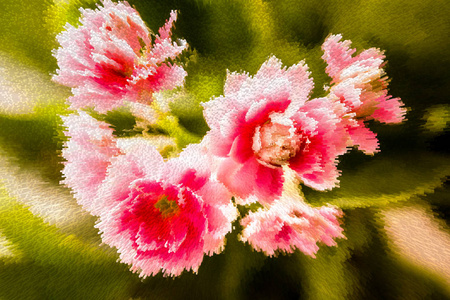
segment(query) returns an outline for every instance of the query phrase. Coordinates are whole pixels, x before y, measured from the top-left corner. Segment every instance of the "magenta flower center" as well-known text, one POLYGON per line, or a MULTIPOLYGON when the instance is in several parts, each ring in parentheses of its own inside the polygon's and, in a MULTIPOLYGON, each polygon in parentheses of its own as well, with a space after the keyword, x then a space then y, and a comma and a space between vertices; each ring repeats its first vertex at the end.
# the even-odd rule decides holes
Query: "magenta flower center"
POLYGON ((253 145, 252 147, 258 160, 264 164, 273 167, 279 167, 287 163, 289 159, 295 156, 299 151, 302 142, 300 136, 296 134, 296 130, 294 127, 268 121, 263 125, 256 128, 253 140, 253 145))

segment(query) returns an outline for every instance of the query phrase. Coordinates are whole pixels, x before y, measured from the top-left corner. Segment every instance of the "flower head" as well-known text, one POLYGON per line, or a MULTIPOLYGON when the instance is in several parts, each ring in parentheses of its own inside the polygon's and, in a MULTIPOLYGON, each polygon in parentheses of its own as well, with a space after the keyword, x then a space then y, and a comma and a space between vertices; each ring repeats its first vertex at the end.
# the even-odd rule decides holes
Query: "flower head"
POLYGON ((318 208, 313 208, 302 202, 292 199, 283 199, 281 200, 276 200, 272 206, 268 209, 261 209, 255 212, 250 212, 249 215, 242 219, 241 223, 244 227, 241 238, 245 242, 249 242, 252 247, 259 251, 263 251, 267 255, 272 256, 277 251, 292 253, 296 248, 308 255, 314 257, 319 248, 317 243, 321 242, 329 246, 337 245, 333 238, 343 238, 342 232, 343 230, 340 226, 338 218, 342 216, 342 212, 336 208, 331 206, 326 206, 318 208))
POLYGON ((387 90, 388 84, 388 79, 384 72, 385 58, 383 52, 376 48, 372 48, 365 50, 356 56, 352 56, 356 51, 356 49, 350 49, 351 41, 341 41, 342 35, 332 35, 327 38, 322 46, 324 53, 322 57, 327 63, 326 71, 332 79, 332 85, 328 96, 331 100, 343 103, 346 108, 346 114, 350 114, 355 121, 346 123, 353 145, 358 145, 359 149, 371 154, 378 151, 378 142, 375 134, 365 127, 364 121, 373 119, 383 123, 399 123, 403 121, 406 110, 400 98, 393 98, 389 95, 387 90))
POLYGON ((97 10, 82 9, 81 25, 77 28, 67 24, 66 30, 56 37, 62 46, 54 52, 60 68, 53 78, 56 82, 71 87, 74 95, 69 98, 73 109, 77 109, 92 106, 98 111, 102 113, 121 105, 125 101, 140 102, 147 103, 151 101, 153 92, 168 89, 172 89, 183 84, 186 73, 182 67, 168 63, 166 59, 174 59, 188 46, 185 41, 181 39, 181 46, 171 41, 171 27, 177 16, 176 12, 172 12, 170 17, 165 26, 161 28, 152 42, 151 33, 140 17, 137 11, 126 2, 113 3, 109 0, 104 0, 97 10))
POLYGON ((218 177, 233 193, 244 201, 255 196, 259 199, 270 202, 281 194, 283 181, 282 174, 282 166, 287 165, 296 171, 298 175, 306 185, 322 190, 336 186, 338 174, 336 167, 336 157, 346 151, 347 134, 335 112, 340 106, 324 98, 307 101, 313 87, 313 83, 306 66, 302 62, 285 69, 277 58, 272 57, 261 66, 255 77, 236 73, 228 74, 223 95, 204 104, 204 116, 211 129, 208 133, 208 149, 215 155, 222 158, 218 171, 218 177))
POLYGON ((162 270, 164 275, 179 276, 184 269, 197 271, 205 254, 219 253, 223 248, 225 235, 231 231, 231 222, 237 217, 237 210, 231 202, 231 195, 225 187, 211 178, 211 174, 201 146, 195 145, 189 146, 181 153, 180 157, 164 162, 155 149, 142 140, 126 141, 120 145, 125 154, 114 161, 108 171, 109 175, 105 180, 96 203, 100 211, 100 221, 98 226, 103 233, 102 238, 105 243, 117 247, 122 261, 132 265, 132 270, 139 272, 141 276, 151 276, 162 270))
POLYGON ((342 211, 335 207, 331 206, 325 206, 318 208, 314 208, 306 204, 303 198, 299 195, 298 182, 293 171, 285 167, 285 174, 286 179, 283 188, 283 195, 267 207, 262 208, 255 212, 251 212, 241 220, 241 224, 244 228, 241 236, 241 240, 248 243, 256 250, 261 251, 270 256, 275 255, 276 251, 292 253, 296 248, 308 255, 315 257, 315 253, 319 250, 318 243, 323 243, 328 246, 332 246, 336 245, 335 238, 344 238, 343 230, 340 226, 339 218, 343 215, 342 211))

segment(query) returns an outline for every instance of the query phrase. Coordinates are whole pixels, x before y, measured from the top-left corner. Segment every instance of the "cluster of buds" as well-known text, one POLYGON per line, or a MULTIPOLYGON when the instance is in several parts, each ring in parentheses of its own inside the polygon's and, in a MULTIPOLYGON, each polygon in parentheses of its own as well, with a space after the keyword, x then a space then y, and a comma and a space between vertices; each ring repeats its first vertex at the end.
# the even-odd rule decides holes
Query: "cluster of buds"
MULTIPOLYGON (((322 192, 337 187, 340 173, 337 168, 338 158, 354 146, 371 155, 379 150, 377 136, 366 127, 365 122, 372 119, 387 123, 402 122, 405 111, 399 98, 392 99, 387 93, 387 79, 383 70, 383 53, 376 49, 369 49, 354 57, 349 41, 340 41, 342 36, 330 35, 323 45, 323 55, 332 84, 326 97, 310 99, 313 82, 306 64, 302 61, 286 69, 274 55, 268 59, 254 76, 244 73, 228 73, 223 94, 203 104, 205 119, 210 129, 200 143, 189 145, 169 158, 164 158, 149 136, 116 137, 108 124, 95 118, 82 109, 91 107, 100 114, 128 103, 133 114, 139 119, 162 118, 153 108, 155 103, 165 103, 161 92, 183 86, 186 71, 176 60, 188 46, 184 40, 172 41, 171 30, 177 14, 172 12, 169 19, 156 36, 149 30, 135 9, 125 2, 114 3, 106 0, 96 10, 82 10, 81 24, 77 29, 69 25, 58 37, 61 46, 55 53, 59 66, 54 81, 72 87, 73 95, 67 100, 77 112, 63 118, 69 139, 62 153, 66 161, 63 171, 64 183, 71 188, 77 201, 85 210, 99 218, 97 223, 103 242, 117 248, 121 261, 128 264, 142 277, 151 276, 161 272, 166 276, 178 276, 185 270, 197 271, 205 255, 219 254, 224 248, 226 235, 233 230, 232 224, 238 217, 243 228, 240 239, 270 256, 283 252, 291 253, 297 249, 314 258, 319 248, 317 244, 336 245, 335 239, 344 237, 340 221, 343 214, 339 208, 331 206, 310 207, 299 190, 300 183, 322 192), (260 209, 240 217, 236 205, 246 205, 258 202, 260 209)), ((170 110, 167 106, 162 117, 170 118, 170 110)))

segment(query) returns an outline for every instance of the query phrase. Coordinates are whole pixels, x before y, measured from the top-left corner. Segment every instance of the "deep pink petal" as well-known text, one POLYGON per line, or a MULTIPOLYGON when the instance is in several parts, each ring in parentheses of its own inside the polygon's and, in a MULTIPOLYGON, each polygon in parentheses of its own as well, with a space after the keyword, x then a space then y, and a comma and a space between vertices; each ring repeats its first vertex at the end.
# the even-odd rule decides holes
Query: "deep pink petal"
POLYGON ((278 197, 281 196, 283 185, 283 173, 281 168, 270 168, 263 165, 259 165, 257 170, 255 183, 256 183, 257 188, 255 189, 258 197, 263 204, 269 204, 278 197))
POLYGON ((281 167, 287 164, 293 166, 300 176, 304 176, 305 181, 321 189, 333 187, 337 182, 336 158, 346 152, 349 141, 349 135, 345 127, 352 122, 344 122, 342 117, 348 113, 343 104, 323 98, 306 101, 313 86, 306 67, 302 62, 286 70, 278 59, 271 57, 261 67, 255 76, 232 74, 226 79, 231 81, 225 95, 214 99, 204 105, 204 116, 211 129, 205 142, 209 152, 224 159, 218 159, 217 177, 219 181, 225 184, 241 203, 257 198, 263 202, 270 202, 280 196, 282 184, 281 167))
POLYGON ((235 138, 230 151, 229 156, 239 163, 244 163, 248 160, 254 155, 252 147, 253 141, 253 133, 250 129, 252 128, 243 128, 242 133, 235 138))
POLYGON ((134 180, 142 178, 151 178, 156 180, 160 178, 163 166, 163 159, 157 150, 149 143, 143 139, 120 139, 118 142, 119 149, 125 154, 114 159, 107 171, 107 176, 99 189, 94 201, 93 213, 99 215, 104 211, 110 209, 128 197, 129 189, 130 185, 134 180))

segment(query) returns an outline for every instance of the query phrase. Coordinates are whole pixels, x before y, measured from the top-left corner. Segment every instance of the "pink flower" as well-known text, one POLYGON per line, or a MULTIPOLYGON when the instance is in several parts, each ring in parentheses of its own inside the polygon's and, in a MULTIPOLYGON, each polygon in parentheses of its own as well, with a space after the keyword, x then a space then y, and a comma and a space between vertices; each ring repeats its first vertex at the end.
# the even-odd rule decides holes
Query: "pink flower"
POLYGON ((77 109, 92 106, 98 111, 102 113, 119 106, 125 101, 150 103, 153 92, 168 89, 172 89, 183 84, 186 73, 182 67, 165 62, 168 59, 175 59, 187 46, 185 41, 181 39, 181 46, 171 42, 171 27, 177 16, 176 12, 171 12, 170 18, 155 37, 152 45, 151 33, 137 12, 126 2, 113 3, 109 0, 104 0, 97 10, 82 9, 81 25, 77 28, 67 24, 66 30, 56 37, 61 45, 54 53, 60 68, 53 78, 56 82, 71 87, 74 95, 69 98, 73 109, 77 109))
POLYGON ((326 206, 319 208, 313 208, 302 202, 296 199, 290 198, 291 199, 283 198, 280 200, 276 200, 270 209, 260 209, 256 212, 250 212, 249 215, 242 219, 241 223, 244 227, 241 238, 242 241, 247 242, 258 251, 263 251, 266 255, 271 256, 277 251, 292 253, 296 248, 308 255, 315 257, 315 253, 319 250, 317 243, 323 243, 329 246, 337 245, 333 238, 345 238, 342 234, 343 230, 340 226, 338 218, 342 216, 342 212, 336 208, 331 206, 326 206))
POLYGON ((204 104, 204 116, 211 129, 207 135, 208 147, 211 153, 222 158, 218 171, 218 179, 222 182, 237 196, 244 202, 255 197, 269 203, 281 194, 283 181, 282 174, 282 166, 286 165, 295 170, 304 184, 319 190, 329 189, 335 186, 339 174, 336 167, 336 156, 345 153, 348 135, 336 114, 341 105, 324 98, 307 101, 314 84, 306 67, 302 62, 285 69, 277 58, 272 57, 261 66, 255 76, 234 73, 228 74, 223 95, 204 104))
POLYGON ((62 171, 65 178, 62 182, 72 189, 79 204, 83 206, 87 211, 91 211, 94 199, 101 183, 105 179, 107 170, 112 158, 120 154, 120 149, 117 147, 115 138, 113 136, 113 130, 105 123, 96 120, 84 112, 79 112, 79 115, 72 114, 66 117, 61 117, 64 121, 64 126, 67 127, 66 136, 70 137, 62 151, 62 156, 67 160, 62 171))
POLYGON ((339 101, 345 105, 348 113, 354 118, 354 122, 347 123, 347 127, 352 140, 352 145, 359 145, 359 149, 371 154, 378 151, 378 143, 375 133, 372 132, 365 126, 364 121, 373 119, 383 123, 399 123, 403 121, 406 110, 400 98, 392 98, 387 92, 388 80, 383 69, 385 56, 379 49, 373 48, 368 49, 353 57, 356 49, 350 49, 351 41, 346 41, 340 42, 342 35, 332 35, 327 38, 322 46, 324 53, 322 57, 327 63, 326 71, 332 79, 329 98, 335 101, 339 101))
POLYGON ((97 226, 103 232, 102 238, 105 243, 117 247, 122 262, 132 264, 132 270, 138 272, 144 277, 157 274, 161 269, 165 276, 179 276, 184 269, 197 271, 205 254, 219 253, 223 249, 225 235, 232 230, 231 223, 237 216, 237 210, 231 202, 231 195, 223 185, 212 179, 205 153, 200 145, 190 145, 177 158, 164 162, 155 148, 146 143, 145 139, 120 141, 119 146, 125 154, 115 159, 109 169, 108 174, 95 201, 100 213, 100 221, 97 226))

